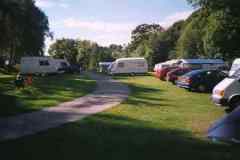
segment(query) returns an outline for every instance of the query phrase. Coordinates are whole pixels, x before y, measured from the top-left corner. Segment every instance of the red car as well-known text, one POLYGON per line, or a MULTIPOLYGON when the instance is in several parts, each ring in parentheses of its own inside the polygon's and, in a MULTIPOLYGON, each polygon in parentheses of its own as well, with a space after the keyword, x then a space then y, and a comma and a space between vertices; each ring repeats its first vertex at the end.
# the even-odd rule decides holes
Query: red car
POLYGON ((165 80, 168 72, 169 72, 177 68, 178 67, 163 67, 165 68, 158 69, 156 72, 156 77, 157 77, 162 80, 165 80))
POLYGON ((171 70, 171 71, 167 73, 167 79, 166 77, 167 81, 171 82, 175 84, 178 79, 178 77, 183 75, 191 71, 191 69, 189 68, 177 68, 173 70, 171 70))

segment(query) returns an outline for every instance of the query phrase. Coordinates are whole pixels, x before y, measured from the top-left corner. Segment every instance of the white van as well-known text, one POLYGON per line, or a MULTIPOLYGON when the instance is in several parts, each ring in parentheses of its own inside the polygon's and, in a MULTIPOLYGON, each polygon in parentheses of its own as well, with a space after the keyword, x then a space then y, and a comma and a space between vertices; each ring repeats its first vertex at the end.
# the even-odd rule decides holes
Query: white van
POLYGON ((21 74, 37 74, 35 75, 42 74, 53 74, 58 72, 58 67, 57 69, 56 63, 53 58, 49 57, 23 57, 22 59, 21 57, 20 70, 21 74))
POLYGON ((230 76, 234 75, 235 72, 239 70, 240 70, 240 58, 236 59, 235 59, 232 65, 231 69, 229 73, 229 77, 230 76))
POLYGON ((148 64, 146 60, 147 59, 141 58, 121 58, 119 59, 118 59, 114 62, 113 62, 109 68, 109 73, 114 75, 115 74, 136 74, 147 73, 148 71, 148 64))
POLYGON ((179 67, 186 68, 191 68, 195 70, 196 69, 218 69, 226 66, 224 61, 220 59, 182 59, 177 63, 179 63, 179 67))
POLYGON ((213 99, 214 103, 220 106, 226 106, 230 108, 231 111, 240 105, 240 68, 239 70, 234 72, 233 75, 230 76, 222 81, 214 88, 212 96, 212 101, 213 99))

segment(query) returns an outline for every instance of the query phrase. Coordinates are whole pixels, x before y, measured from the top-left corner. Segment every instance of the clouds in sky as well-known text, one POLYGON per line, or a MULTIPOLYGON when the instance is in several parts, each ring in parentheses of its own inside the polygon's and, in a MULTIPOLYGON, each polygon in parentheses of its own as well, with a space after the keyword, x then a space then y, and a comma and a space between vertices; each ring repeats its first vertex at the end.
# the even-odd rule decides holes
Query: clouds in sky
POLYGON ((165 28, 167 28, 174 24, 176 22, 181 20, 185 20, 194 12, 192 11, 185 11, 181 12, 178 12, 170 15, 166 17, 163 21, 159 22, 159 24, 163 26, 165 28))
MULTIPOLYGON (((101 44, 102 45, 108 45, 112 43, 122 44, 130 42, 131 32, 138 24, 136 23, 117 23, 113 22, 97 21, 84 21, 80 19, 76 18, 68 18, 55 25, 61 26, 67 30, 76 30, 76 34, 74 38, 89 39, 97 42, 101 44)), ((166 17, 163 21, 159 22, 159 24, 166 28, 170 27, 174 22, 187 19, 192 13, 192 11, 185 11, 183 12, 178 12, 170 15, 166 17)))
MULTIPOLYGON (((51 30, 54 32, 55 38, 73 38, 86 39, 94 41, 102 45, 106 46, 113 43, 120 44, 125 44, 130 42, 131 38, 131 31, 138 25, 142 23, 158 23, 165 28, 170 27, 174 22, 187 19, 193 12, 191 9, 179 12, 175 11, 170 13, 169 15, 162 19, 161 14, 155 16, 159 16, 160 20, 158 21, 149 20, 149 22, 145 20, 137 19, 136 18, 137 22, 129 20, 121 21, 112 21, 107 19, 95 18, 88 19, 85 14, 77 14, 78 8, 72 5, 73 1, 67 0, 36 0, 36 5, 41 8, 45 10, 47 14, 50 13, 49 17, 51 30), (60 10, 64 8, 64 11, 60 10)), ((110 17, 114 17, 115 13, 113 13, 110 17)), ((47 41, 47 45, 53 42, 47 41)), ((126 15, 130 13, 124 13, 122 15, 126 15)), ((99 6, 92 6, 96 8, 99 6)))
POLYGON ((49 8, 56 7, 65 8, 69 8, 70 6, 67 2, 66 4, 66 0, 54 0, 56 1, 52 0, 36 0, 36 5, 41 8, 49 8))

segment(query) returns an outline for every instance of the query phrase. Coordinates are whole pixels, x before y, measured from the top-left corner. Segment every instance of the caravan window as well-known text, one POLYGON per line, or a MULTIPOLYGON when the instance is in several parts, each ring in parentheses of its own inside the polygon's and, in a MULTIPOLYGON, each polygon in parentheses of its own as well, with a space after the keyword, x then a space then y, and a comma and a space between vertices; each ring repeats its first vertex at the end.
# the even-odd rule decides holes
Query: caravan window
POLYGON ((124 68, 124 64, 125 63, 121 62, 119 63, 118 64, 119 69, 120 68, 124 68))
POLYGON ((39 62, 40 66, 49 66, 50 65, 48 60, 40 60, 39 62))

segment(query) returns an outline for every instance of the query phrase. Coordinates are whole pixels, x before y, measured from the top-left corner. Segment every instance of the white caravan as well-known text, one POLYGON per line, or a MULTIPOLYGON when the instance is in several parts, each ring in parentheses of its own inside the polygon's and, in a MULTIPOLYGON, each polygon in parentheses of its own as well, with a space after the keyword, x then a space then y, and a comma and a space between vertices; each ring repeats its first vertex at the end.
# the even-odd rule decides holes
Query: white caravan
POLYGON ((114 62, 112 64, 109 68, 109 73, 112 74, 136 74, 147 73, 148 71, 148 64, 146 60, 147 59, 141 58, 122 58, 118 59, 114 62))
POLYGON ((180 61, 179 59, 178 65, 179 63, 179 67, 185 68, 198 69, 218 69, 222 68, 226 66, 224 61, 220 59, 181 59, 180 61))
POLYGON ((58 72, 58 67, 57 69, 56 63, 53 58, 49 57, 24 57, 21 59, 20 68, 20 72, 23 74, 53 74, 58 72))

